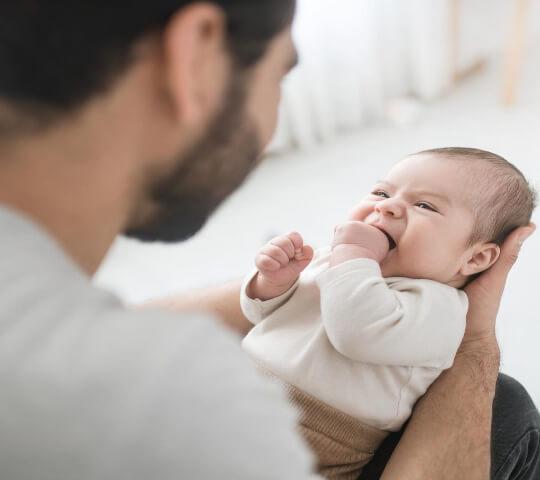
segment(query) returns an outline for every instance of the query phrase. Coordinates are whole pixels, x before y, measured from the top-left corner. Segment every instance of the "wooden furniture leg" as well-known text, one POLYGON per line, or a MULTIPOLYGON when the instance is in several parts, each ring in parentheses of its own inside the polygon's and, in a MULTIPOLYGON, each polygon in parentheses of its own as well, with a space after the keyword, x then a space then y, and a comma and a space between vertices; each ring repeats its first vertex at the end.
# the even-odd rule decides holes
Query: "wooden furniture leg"
POLYGON ((519 81, 523 62, 525 44, 527 15, 529 11, 530 4, 529 0, 514 0, 515 7, 510 36, 508 43, 504 61, 502 103, 507 106, 511 106, 515 103, 517 86, 519 81))

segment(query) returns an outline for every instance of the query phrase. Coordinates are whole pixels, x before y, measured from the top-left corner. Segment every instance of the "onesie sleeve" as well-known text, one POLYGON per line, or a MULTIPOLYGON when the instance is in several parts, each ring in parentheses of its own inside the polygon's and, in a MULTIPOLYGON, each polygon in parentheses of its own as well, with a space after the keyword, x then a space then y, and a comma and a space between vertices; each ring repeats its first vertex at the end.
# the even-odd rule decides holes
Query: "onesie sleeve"
POLYGON ((465 292, 434 281, 403 278, 383 279, 378 263, 370 259, 354 259, 322 272, 317 278, 321 296, 321 317, 328 337, 334 348, 343 355, 355 361, 381 365, 410 366, 444 369, 451 366, 464 334, 468 302, 465 292))
POLYGON ((272 299, 264 301, 250 298, 247 294, 247 288, 249 284, 258 272, 256 270, 246 277, 242 285, 240 299, 241 308, 243 313, 250 322, 255 325, 261 322, 267 317, 288 301, 295 291, 299 283, 298 279, 291 288, 281 295, 272 299))

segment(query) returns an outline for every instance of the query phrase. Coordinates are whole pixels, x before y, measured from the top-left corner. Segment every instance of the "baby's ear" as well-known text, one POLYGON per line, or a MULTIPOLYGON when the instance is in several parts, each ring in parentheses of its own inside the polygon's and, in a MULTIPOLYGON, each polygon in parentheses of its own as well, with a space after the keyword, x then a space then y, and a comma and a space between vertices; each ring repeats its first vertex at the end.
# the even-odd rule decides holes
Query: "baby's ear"
POLYGON ((500 247, 494 243, 479 243, 473 247, 469 257, 467 258, 460 271, 462 275, 467 277, 484 271, 491 267, 497 260, 500 254, 500 247))

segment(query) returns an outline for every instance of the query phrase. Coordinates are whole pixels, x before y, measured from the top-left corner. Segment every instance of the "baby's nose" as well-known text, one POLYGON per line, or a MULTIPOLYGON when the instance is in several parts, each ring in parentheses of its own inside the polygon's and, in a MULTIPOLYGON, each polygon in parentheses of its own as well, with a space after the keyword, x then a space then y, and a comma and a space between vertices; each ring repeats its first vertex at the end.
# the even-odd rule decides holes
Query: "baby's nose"
POLYGON ((404 205, 400 200, 392 198, 387 199, 376 203, 375 209, 379 214, 383 215, 387 215, 395 218, 399 218, 403 216, 404 212, 404 205))

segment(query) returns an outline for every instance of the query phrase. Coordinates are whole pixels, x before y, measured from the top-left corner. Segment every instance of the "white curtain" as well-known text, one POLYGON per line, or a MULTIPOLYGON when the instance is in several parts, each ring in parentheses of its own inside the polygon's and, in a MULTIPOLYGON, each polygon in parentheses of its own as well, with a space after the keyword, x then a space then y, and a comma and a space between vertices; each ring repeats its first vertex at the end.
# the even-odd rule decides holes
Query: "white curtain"
POLYGON ((308 147, 333 137, 339 133, 357 129, 360 125, 383 116, 390 99, 415 96, 421 99, 432 98, 440 94, 448 84, 448 63, 441 52, 448 41, 448 0, 299 0, 297 19, 294 32, 300 55, 300 64, 285 81, 279 128, 271 150, 282 150, 293 146, 308 147))
POLYGON ((504 39, 504 17, 501 13, 501 7, 508 9, 509 0, 298 0, 298 12, 294 33, 300 55, 300 64, 284 82, 283 95, 278 131, 270 148, 271 152, 310 147, 334 137, 340 133, 356 130, 366 123, 390 117, 394 122, 411 118, 421 102, 437 98, 450 89, 452 74, 452 53, 456 40, 453 36, 451 9, 459 6, 460 18, 459 45, 462 50, 456 60, 459 68, 474 61, 483 47, 478 43, 479 34, 493 43, 502 43, 504 39), (489 18, 496 11, 503 20, 497 32, 489 18), (464 45, 464 39, 471 38, 471 32, 476 40, 464 45))

